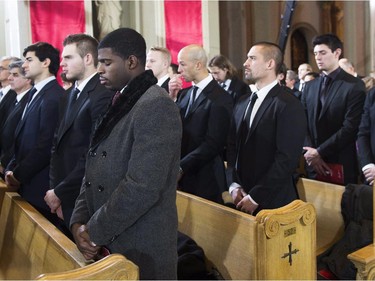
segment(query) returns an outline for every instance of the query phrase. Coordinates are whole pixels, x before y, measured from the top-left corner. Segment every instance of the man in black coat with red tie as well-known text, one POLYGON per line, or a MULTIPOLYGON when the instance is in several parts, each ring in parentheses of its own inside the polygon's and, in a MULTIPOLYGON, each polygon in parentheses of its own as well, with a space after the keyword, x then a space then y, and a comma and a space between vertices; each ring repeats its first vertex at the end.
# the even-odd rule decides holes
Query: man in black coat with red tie
POLYGON ((306 131, 306 120, 301 103, 284 87, 280 86, 277 79, 277 74, 283 62, 283 56, 279 47, 273 43, 261 42, 254 45, 250 50, 244 64, 246 78, 254 80, 257 91, 240 100, 234 110, 228 142, 228 169, 227 174, 229 190, 237 209, 254 215, 261 210, 281 207, 291 202, 297 198, 296 188, 294 184, 293 175, 298 164, 306 131))

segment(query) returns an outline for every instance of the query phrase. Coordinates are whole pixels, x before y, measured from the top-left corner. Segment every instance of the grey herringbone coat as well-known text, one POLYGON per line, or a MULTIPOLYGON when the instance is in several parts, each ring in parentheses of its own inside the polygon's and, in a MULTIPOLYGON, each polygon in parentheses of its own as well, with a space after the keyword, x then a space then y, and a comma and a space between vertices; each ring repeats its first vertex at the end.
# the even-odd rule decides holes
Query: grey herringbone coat
POLYGON ((71 223, 82 223, 87 224, 90 237, 97 245, 105 245, 113 253, 121 253, 140 267, 140 279, 176 279, 177 269, 177 240, 176 186, 179 167, 181 137, 182 131, 178 108, 160 87, 153 85, 139 99, 128 114, 121 118, 112 130, 109 136, 90 149, 87 157, 85 178, 72 216, 71 223))

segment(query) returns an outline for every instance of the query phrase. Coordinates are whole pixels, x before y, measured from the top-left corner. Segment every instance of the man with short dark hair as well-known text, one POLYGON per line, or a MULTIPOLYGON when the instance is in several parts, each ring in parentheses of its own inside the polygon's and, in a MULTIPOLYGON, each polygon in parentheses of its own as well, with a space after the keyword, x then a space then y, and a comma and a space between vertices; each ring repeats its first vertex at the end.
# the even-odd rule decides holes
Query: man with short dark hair
POLYGON ((252 46, 247 56, 247 60, 244 64, 246 78, 255 82, 256 92, 239 101, 234 111, 233 115, 228 144, 228 180, 229 190, 237 209, 254 215, 263 209, 272 209, 286 205, 297 198, 293 175, 297 167, 306 131, 306 119, 300 101, 291 95, 287 88, 279 84, 278 77, 279 70, 283 63, 283 55, 280 48, 275 44, 267 42, 261 42, 252 46))
POLYGON ((339 59, 342 53, 343 45, 339 38, 333 34, 325 34, 314 38, 313 43, 315 58, 318 68, 324 74, 319 78, 315 79, 307 83, 303 92, 301 100, 305 108, 306 115, 308 122, 308 133, 306 139, 304 148, 306 152, 304 155, 307 165, 308 177, 314 179, 318 176, 323 177, 331 174, 332 170, 328 164, 338 164, 343 166, 343 184, 354 183, 358 183, 358 169, 356 147, 356 140, 365 98, 365 87, 363 81, 347 73, 339 67, 339 59))
POLYGON ((63 43, 64 47, 60 64, 63 72, 69 80, 76 81, 72 90, 65 101, 64 112, 55 135, 52 149, 52 153, 50 169, 50 190, 47 191, 45 199, 50 208, 52 213, 57 213, 60 218, 63 219, 68 231, 70 222, 70 218, 73 211, 76 199, 79 194, 80 188, 84 174, 86 156, 91 135, 97 119, 107 108, 113 95, 112 91, 108 90, 100 83, 97 68, 98 61, 97 57, 98 53, 97 49, 98 43, 96 39, 86 34, 74 34, 66 37, 63 43))
POLYGON ((25 77, 34 81, 34 86, 28 94, 28 101, 23 112, 21 119, 15 131, 15 154, 6 169, 6 174, 5 179, 8 186, 19 187, 19 193, 24 198, 48 218, 53 221, 56 217, 51 215, 48 207, 43 198, 49 186, 49 173, 52 142, 59 115, 59 103, 60 99, 64 93, 64 89, 57 83, 55 76, 59 68, 59 51, 49 44, 44 42, 39 42, 25 48, 24 53, 25 61, 22 66, 25 72, 25 77))
POLYGON ((177 107, 162 88, 156 85, 157 81, 150 69, 145 71, 146 45, 144 38, 137 31, 127 28, 120 28, 110 33, 99 43, 98 50, 99 65, 98 70, 101 83, 108 88, 117 91, 111 105, 98 122, 91 141, 86 161, 86 168, 83 183, 71 219, 71 229, 78 247, 86 259, 96 258, 102 245, 112 253, 121 253, 140 267, 140 279, 177 279, 177 228, 176 191, 181 139, 181 123, 177 107))

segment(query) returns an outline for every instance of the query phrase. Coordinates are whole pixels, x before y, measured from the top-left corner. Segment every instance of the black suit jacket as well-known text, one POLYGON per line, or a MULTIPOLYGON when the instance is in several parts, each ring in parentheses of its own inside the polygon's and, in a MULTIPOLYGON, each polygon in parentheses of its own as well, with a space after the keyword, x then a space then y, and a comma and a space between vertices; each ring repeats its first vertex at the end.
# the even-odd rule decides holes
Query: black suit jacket
POLYGON ((237 183, 260 205, 256 210, 277 208, 285 205, 296 199, 297 195, 293 179, 293 174, 297 167, 307 129, 303 108, 299 100, 292 95, 284 88, 276 84, 269 92, 256 113, 249 132, 245 140, 242 139, 243 147, 240 154, 239 146, 241 141, 240 127, 244 118, 245 112, 250 100, 250 95, 246 96, 239 101, 234 110, 228 142, 228 184, 237 183))
POLYGON ((225 173, 223 159, 223 152, 227 137, 233 105, 232 100, 228 93, 219 86, 215 80, 212 80, 203 90, 195 102, 191 110, 185 118, 185 114, 189 103, 190 94, 192 87, 183 90, 179 96, 177 103, 180 109, 183 126, 183 132, 181 150, 181 160, 180 165, 184 172, 183 176, 179 183, 180 190, 217 202, 222 202, 221 194, 226 188, 225 173))
POLYGON ((166 79, 162 85, 160 86, 167 91, 168 94, 169 92, 169 84, 170 78, 166 79))
POLYGON ((360 167, 361 168, 368 164, 373 163, 375 164, 375 88, 372 88, 367 94, 364 107, 364 110, 359 128, 357 144, 360 167))
POLYGON ((27 92, 17 104, 12 106, 12 109, 7 118, 2 129, 0 139, 1 137, 1 165, 6 168, 13 156, 14 152, 15 131, 20 120, 26 104, 28 99, 28 94, 27 92))
POLYGON ((86 85, 75 102, 69 115, 66 111, 68 104, 68 97, 65 101, 64 113, 55 134, 52 151, 50 170, 50 188, 54 189, 55 193, 61 201, 65 224, 69 227, 71 215, 74 208, 76 198, 78 197, 85 169, 85 161, 91 135, 97 119, 108 106, 113 95, 112 91, 108 90, 100 83, 98 74, 96 74, 86 85))
POLYGON ((8 166, 6 170, 13 171, 15 178, 21 182, 20 195, 42 212, 49 212, 49 208, 45 202, 44 197, 49 185, 49 169, 51 154, 51 150, 54 133, 58 121, 59 111, 59 101, 65 90, 58 84, 56 80, 52 80, 45 85, 40 91, 26 110, 23 118, 19 123, 16 129, 15 136, 15 154, 8 166))
MULTIPOLYGON (((330 84, 327 97, 324 105, 320 110, 320 99, 319 94, 322 77, 313 80, 306 83, 301 99, 304 106, 308 122, 308 134, 304 145, 316 148, 323 160, 329 163, 338 163, 343 165, 344 171, 344 178, 345 184, 358 182, 358 170, 356 148, 356 140, 365 98, 366 91, 363 81, 341 70, 330 84)), ((310 173, 309 177, 314 179, 314 173, 310 173)))
POLYGON ((13 110, 15 102, 16 102, 16 92, 12 90, 9 90, 8 92, 3 98, 0 103, 0 131, 1 131, 8 116, 11 111, 13 110))
POLYGON ((229 93, 233 100, 233 104, 235 105, 241 97, 247 94, 251 94, 251 89, 250 91, 249 85, 244 82, 236 77, 231 78, 231 82, 227 91, 229 93))

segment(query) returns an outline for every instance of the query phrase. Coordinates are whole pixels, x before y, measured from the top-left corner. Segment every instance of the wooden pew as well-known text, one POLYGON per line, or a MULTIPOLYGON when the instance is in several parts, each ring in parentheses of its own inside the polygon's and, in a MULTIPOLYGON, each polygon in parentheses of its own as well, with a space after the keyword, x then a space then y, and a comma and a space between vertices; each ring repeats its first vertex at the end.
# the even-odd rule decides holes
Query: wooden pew
MULTIPOLYGON (((356 280, 375 280, 375 192, 373 192, 373 243, 358 250, 348 255, 349 260, 350 259, 357 269, 357 273, 356 280)), ((375 187, 375 183, 373 189, 373 191, 375 187)))
POLYGON ((256 217, 244 213, 186 193, 178 191, 177 200, 179 231, 193 238, 204 250, 209 264, 214 268, 226 279, 244 280, 255 279, 261 280, 270 279, 316 279, 316 257, 315 253, 316 237, 316 215, 313 205, 297 200, 282 208, 271 210, 264 210, 258 213, 256 217))
MULTIPOLYGON (((320 254, 330 247, 342 237, 344 233, 344 224, 341 212, 341 200, 345 187, 343 186, 326 183, 307 179, 300 179, 297 186, 300 197, 304 201, 313 203, 315 207, 317 216, 317 254, 320 254)), ((350 254, 348 256, 357 269, 357 280, 375 280, 375 244, 373 243, 350 254)), ((375 220, 374 223, 374 235, 373 239, 375 242, 375 220)), ((374 219, 375 217, 375 204, 374 205, 374 219)), ((375 191, 373 200, 375 202, 375 191)))
POLYGON ((117 280, 135 280, 139 278, 138 273, 138 267, 120 255, 111 255, 104 259, 92 264, 88 264, 77 248, 75 244, 58 230, 28 203, 24 200, 16 193, 6 192, 3 199, 2 209, 0 215, 0 280, 9 279, 19 279, 28 280, 37 278, 41 273, 46 274, 39 277, 41 280, 70 279, 91 279, 102 280, 106 279, 117 280))
POLYGON ((341 203, 342 195, 345 189, 344 186, 327 183, 303 178, 300 179, 297 184, 297 189, 301 200, 312 203, 315 207, 317 218, 317 245, 316 254, 319 255, 329 248, 343 236, 344 232, 344 223, 341 212, 341 203))

